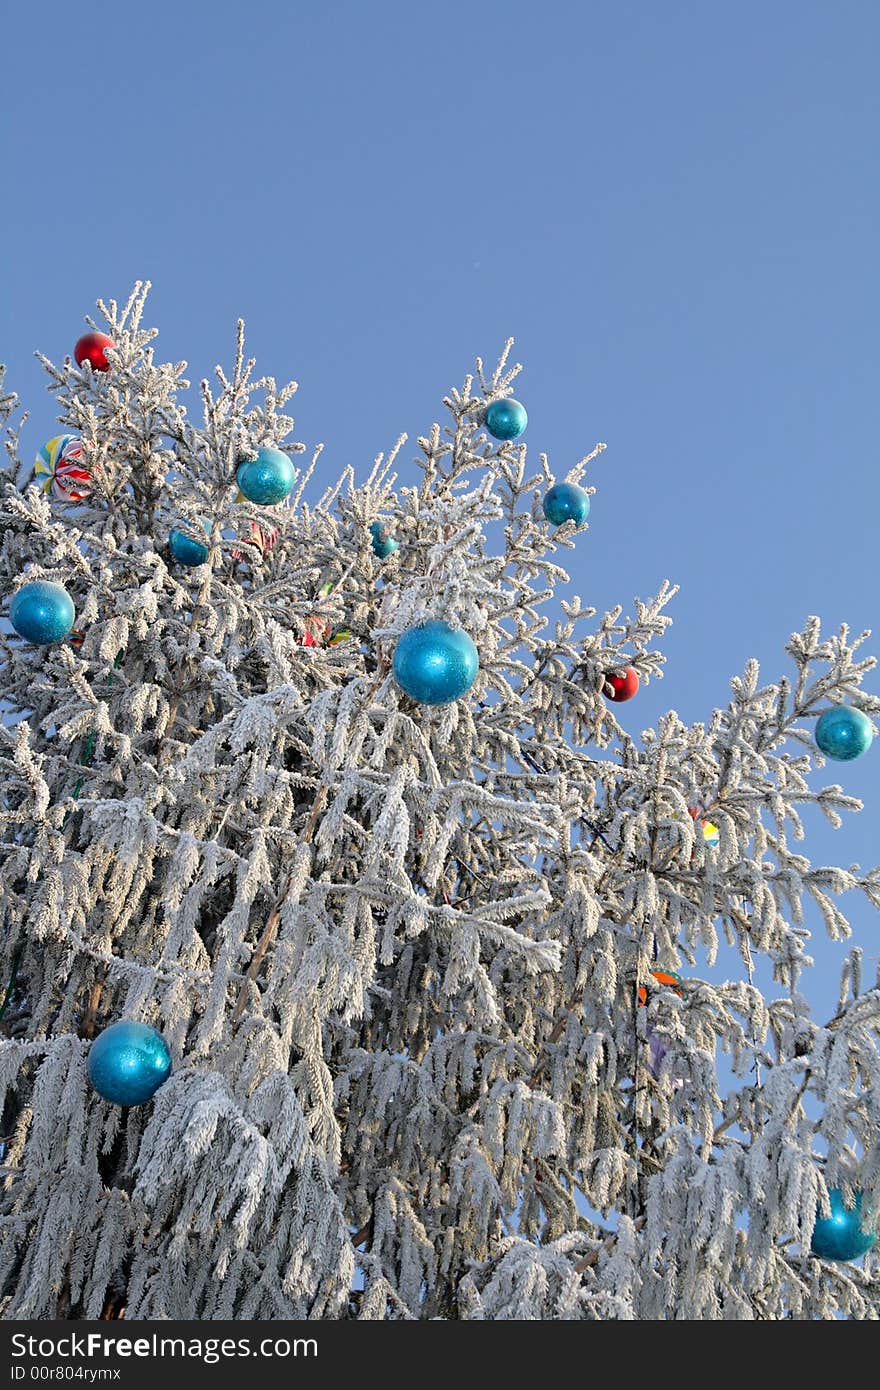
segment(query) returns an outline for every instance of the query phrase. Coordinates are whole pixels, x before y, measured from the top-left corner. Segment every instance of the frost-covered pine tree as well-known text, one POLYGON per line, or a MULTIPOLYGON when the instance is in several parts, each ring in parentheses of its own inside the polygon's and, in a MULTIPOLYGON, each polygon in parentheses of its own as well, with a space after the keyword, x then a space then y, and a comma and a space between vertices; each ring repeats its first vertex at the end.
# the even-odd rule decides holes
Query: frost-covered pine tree
POLYGON ((839 704, 877 713, 848 630, 822 641, 816 618, 788 642, 789 673, 761 687, 751 661, 726 708, 690 728, 671 712, 636 745, 616 721, 608 678, 631 667, 643 683, 660 674, 669 585, 627 621, 558 594, 577 523, 548 524, 541 499, 558 480, 586 486, 595 451, 560 479, 484 429, 487 406, 509 398, 517 367, 478 372, 444 400, 448 420, 419 440, 421 477, 399 487, 393 449, 362 481, 350 467, 333 483, 317 448, 282 506, 241 500, 236 468, 267 446, 300 455, 285 408, 296 388, 257 378, 240 341, 231 371, 202 386, 204 422, 193 424, 178 400, 186 365, 156 361, 140 285, 123 309, 104 304, 108 370, 44 360, 64 430, 79 437, 84 487, 20 459, 15 398, 1 396, 10 431, 2 498, 2 1034, 2 1305, 5 1318, 876 1318, 880 1312, 878 1256, 834 1261, 811 1253, 814 1225, 836 1193, 864 1246, 880 1209, 880 988, 861 982, 857 948, 846 959, 837 1014, 814 1023, 800 981, 808 965, 802 896, 817 902, 832 939, 850 934, 834 896, 856 888, 880 906, 880 870, 815 868, 789 844, 804 837, 797 807, 814 802, 835 826, 860 804, 836 786, 811 789, 816 715, 839 704), (395 678, 396 644, 427 620, 441 620, 473 639, 480 671, 468 693, 444 706, 414 700, 395 678), (171 1049, 171 1075, 143 1105, 113 1105, 90 1083, 89 1054, 108 1027, 125 1018, 150 1025, 171 1049), (39 579, 64 585, 76 610, 72 637, 49 644, 23 640, 6 621, 11 596, 39 579), (773 998, 753 984, 760 962, 772 963, 773 998), (729 982, 701 980, 722 950, 729 982))

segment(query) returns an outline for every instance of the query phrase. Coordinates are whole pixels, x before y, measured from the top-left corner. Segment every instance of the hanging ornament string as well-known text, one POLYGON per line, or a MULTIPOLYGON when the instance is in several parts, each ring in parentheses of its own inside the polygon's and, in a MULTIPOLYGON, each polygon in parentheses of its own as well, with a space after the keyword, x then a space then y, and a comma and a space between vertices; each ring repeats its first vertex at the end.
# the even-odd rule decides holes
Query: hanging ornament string
MULTIPOLYGON (((10 976, 0 1008, 0 1020, 3 1019, 13 994, 26 942, 22 941, 18 946, 13 959, 10 976)), ((96 739, 96 731, 92 729, 86 740, 81 766, 88 767, 94 754, 96 739)), ((75 801, 79 798, 84 782, 84 774, 80 774, 71 796, 75 801)), ((65 828, 75 808, 69 808, 63 817, 61 829, 65 828)), ((114 670, 118 669, 125 651, 120 649, 114 661, 114 670)), ((108 677, 108 689, 113 685, 113 671, 108 677)))

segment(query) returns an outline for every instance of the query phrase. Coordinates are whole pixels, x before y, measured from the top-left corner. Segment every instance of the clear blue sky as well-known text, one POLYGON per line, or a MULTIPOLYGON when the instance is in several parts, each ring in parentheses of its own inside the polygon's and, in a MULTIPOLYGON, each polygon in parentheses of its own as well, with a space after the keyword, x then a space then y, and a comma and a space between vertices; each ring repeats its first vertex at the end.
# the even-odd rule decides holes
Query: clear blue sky
MULTIPOLYGON (((277 0, 62 4, 13 5, 4 22, 3 126, 17 126, 7 159, 0 353, 32 414, 24 439, 29 450, 54 432, 54 411, 31 352, 68 353, 98 295, 124 298, 135 278, 151 278, 162 355, 189 360, 194 381, 231 356, 235 319, 243 314, 262 368, 298 380, 297 438, 326 442, 328 471, 350 462, 362 469, 404 429, 413 438, 439 417, 441 395, 513 333, 525 372, 517 391, 529 409, 528 443, 562 473, 600 438, 609 448, 591 476, 599 490, 571 572, 585 600, 600 608, 653 594, 664 576, 682 584, 666 641, 667 673, 623 710, 634 734, 671 706, 690 722, 728 700, 728 680, 755 654, 767 680, 789 667, 781 647, 808 614, 878 632, 870 648, 880 654, 877 565, 878 442, 878 139, 880 8, 873 0, 778 0, 474 4, 277 0)), ((829 765, 813 785, 837 781, 867 804, 837 835, 821 826, 805 847, 814 863, 877 863, 880 741, 861 763, 829 765)), ((841 949, 817 943, 816 1005, 833 1005, 841 949)), ((873 965, 880 918, 853 895, 842 902, 873 965)))

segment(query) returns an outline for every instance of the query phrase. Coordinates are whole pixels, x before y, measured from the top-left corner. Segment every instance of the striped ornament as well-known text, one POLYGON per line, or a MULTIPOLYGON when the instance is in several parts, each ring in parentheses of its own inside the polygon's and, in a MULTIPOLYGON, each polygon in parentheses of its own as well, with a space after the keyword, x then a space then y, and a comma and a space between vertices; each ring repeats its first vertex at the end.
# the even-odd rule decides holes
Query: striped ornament
POLYGON ((66 434, 54 437, 41 447, 35 461, 35 473, 40 476, 42 490, 57 499, 74 502, 85 500, 92 493, 91 473, 83 459, 82 441, 75 435, 66 434))

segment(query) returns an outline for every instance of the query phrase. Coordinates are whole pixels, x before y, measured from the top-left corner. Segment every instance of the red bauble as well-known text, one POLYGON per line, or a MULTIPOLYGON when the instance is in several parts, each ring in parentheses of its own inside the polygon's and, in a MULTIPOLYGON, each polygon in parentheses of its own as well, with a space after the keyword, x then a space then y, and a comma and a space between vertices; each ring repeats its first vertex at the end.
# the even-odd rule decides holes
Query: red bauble
POLYGON ((77 342, 74 349, 74 356, 77 363, 81 367, 87 360, 95 371, 103 372, 109 370, 110 365, 107 359, 105 351, 108 347, 112 348, 116 345, 107 335, 97 332, 91 332, 82 336, 77 342))
POLYGON ((629 700, 637 693, 639 686, 639 678, 635 670, 631 666, 624 669, 625 670, 609 673, 606 677, 602 692, 611 700, 615 702, 621 702, 629 700))

